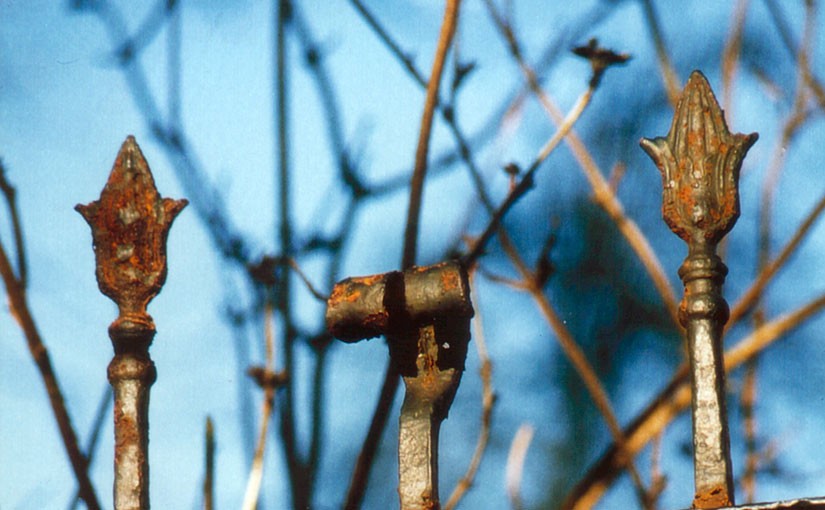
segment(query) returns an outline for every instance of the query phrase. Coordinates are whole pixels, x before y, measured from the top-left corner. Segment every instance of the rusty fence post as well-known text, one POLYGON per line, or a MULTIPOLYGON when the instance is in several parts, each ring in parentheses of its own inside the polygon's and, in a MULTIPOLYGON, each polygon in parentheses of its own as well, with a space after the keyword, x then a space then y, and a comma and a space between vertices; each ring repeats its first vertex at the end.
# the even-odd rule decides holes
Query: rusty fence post
POLYGON ((686 290, 680 306, 680 320, 686 331, 691 370, 695 489, 694 508, 717 508, 735 504, 725 397, 725 379, 722 336, 730 312, 721 291, 728 270, 716 253, 717 245, 733 226, 739 215, 738 181, 742 160, 759 135, 730 134, 722 112, 706 79, 700 72, 694 71, 689 78, 676 109, 672 125, 666 138, 643 139, 641 145, 654 161, 661 172, 663 180, 663 216, 670 229, 688 244, 688 255, 678 272, 686 290))
POLYGON ((75 208, 91 226, 96 263, 96 275, 100 291, 118 304, 119 316, 108 328, 115 355, 108 368, 108 378, 114 390, 115 459, 114 506, 115 510, 144 510, 149 508, 148 419, 149 391, 156 377, 155 366, 147 351, 156 331, 152 318, 146 311, 147 304, 161 289, 166 277, 166 239, 172 222, 188 201, 161 198, 156 188, 149 167, 134 138, 130 135, 121 147, 108 180, 98 200, 86 205, 79 205, 75 208))
POLYGON ((438 447, 440 424, 447 416, 463 372, 470 335, 470 320, 473 315, 467 274, 463 266, 455 261, 424 267, 415 267, 403 272, 393 272, 366 277, 350 278, 336 284, 329 299, 326 316, 327 325, 332 335, 346 342, 353 342, 382 335, 386 335, 392 361, 403 378, 406 390, 399 421, 399 494, 402 510, 435 510, 440 508, 438 492, 438 447))

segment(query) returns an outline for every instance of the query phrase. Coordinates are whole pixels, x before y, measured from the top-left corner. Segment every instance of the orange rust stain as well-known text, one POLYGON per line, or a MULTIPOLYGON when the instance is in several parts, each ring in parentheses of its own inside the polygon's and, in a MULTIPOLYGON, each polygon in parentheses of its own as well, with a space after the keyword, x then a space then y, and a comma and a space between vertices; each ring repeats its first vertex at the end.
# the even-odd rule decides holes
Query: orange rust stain
POLYGON ((449 291, 454 290, 460 288, 460 279, 457 273, 453 271, 443 271, 441 275, 441 284, 443 289, 449 291))
POLYGON ((361 287, 369 288, 386 278, 385 274, 349 278, 335 285, 328 300, 330 307, 342 303, 353 303, 360 299, 362 294, 361 287))
POLYGON ((427 272, 431 270, 432 269, 439 267, 443 265, 443 263, 441 263, 431 266, 414 266, 408 269, 406 272, 410 273, 414 273, 418 274, 427 272))
POLYGON ((378 313, 371 314, 364 318, 363 322, 363 326, 372 329, 382 330, 386 328, 388 322, 389 316, 388 312, 382 311, 378 313))
POLYGON ((359 290, 353 290, 347 281, 334 286, 333 290, 328 300, 329 306, 334 306, 344 302, 351 303, 357 301, 360 297, 361 294, 359 290))
POLYGON ((439 501, 431 499, 431 494, 426 490, 422 495, 422 510, 440 510, 441 508, 439 501))
POLYGON ((693 508, 700 509, 715 509, 732 505, 726 487, 722 486, 716 486, 707 491, 696 493, 693 503, 693 508))
POLYGON ((377 274, 379 275, 374 275, 359 277, 355 277, 350 279, 351 282, 363 285, 370 287, 377 283, 386 278, 386 274, 377 274))
POLYGON ((139 443, 141 439, 141 435, 134 417, 123 411, 119 402, 116 402, 114 416, 115 414, 115 427, 116 431, 115 446, 115 451, 117 458, 123 454, 123 449, 131 447, 139 443))

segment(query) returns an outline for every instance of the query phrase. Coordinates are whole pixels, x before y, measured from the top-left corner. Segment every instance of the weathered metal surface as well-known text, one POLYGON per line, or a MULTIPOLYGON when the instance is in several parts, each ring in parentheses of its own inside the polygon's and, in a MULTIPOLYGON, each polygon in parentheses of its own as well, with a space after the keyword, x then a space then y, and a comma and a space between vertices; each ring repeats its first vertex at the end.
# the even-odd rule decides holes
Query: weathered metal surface
POLYGON ((825 498, 800 498, 791 500, 775 502, 759 503, 747 504, 735 506, 719 508, 718 510, 795 510, 799 509, 810 510, 821 510, 825 509, 825 498))
POLYGON ((440 425, 446 417, 461 378, 470 337, 469 321, 473 314, 466 271, 458 262, 449 262, 426 267, 415 267, 403 272, 394 272, 373 276, 347 279, 336 285, 328 302, 327 325, 332 335, 349 342, 386 334, 392 361, 403 378, 406 390, 399 423, 399 494, 402 510, 439 509, 440 505, 438 493, 438 444, 440 425))
POLYGON ((167 275, 166 254, 166 240, 171 223, 188 201, 160 198, 147 163, 133 137, 129 136, 121 147, 106 185, 103 189, 99 200, 75 207, 91 226, 96 263, 96 274, 100 291, 118 304, 119 316, 108 328, 115 355, 108 369, 108 378, 114 389, 115 455, 114 506, 115 510, 143 510, 149 508, 148 419, 149 391, 156 377, 156 369, 147 351, 156 331, 152 318, 146 311, 147 304, 161 289, 167 275))
POLYGON ((457 262, 446 262, 430 266, 412 268, 404 272, 395 271, 377 275, 348 278, 335 285, 328 301, 326 320, 329 331, 337 338, 350 342, 380 336, 405 322, 424 323, 435 317, 462 316, 472 316, 473 312, 469 297, 469 286, 463 270, 457 262), (390 313, 395 325, 390 324, 390 313))
POLYGON ((706 79, 699 71, 693 71, 679 101, 671 128, 666 138, 643 139, 641 145, 654 161, 661 172, 663 180, 663 216, 670 229, 688 244, 688 255, 678 272, 686 289, 680 308, 680 319, 686 330, 691 365, 695 488, 694 508, 717 508, 735 504, 725 400, 725 377, 723 359, 722 332, 729 315, 728 306, 720 291, 728 269, 716 254, 716 245, 733 226, 739 215, 738 179, 742 160, 759 135, 730 134, 722 112, 706 79))

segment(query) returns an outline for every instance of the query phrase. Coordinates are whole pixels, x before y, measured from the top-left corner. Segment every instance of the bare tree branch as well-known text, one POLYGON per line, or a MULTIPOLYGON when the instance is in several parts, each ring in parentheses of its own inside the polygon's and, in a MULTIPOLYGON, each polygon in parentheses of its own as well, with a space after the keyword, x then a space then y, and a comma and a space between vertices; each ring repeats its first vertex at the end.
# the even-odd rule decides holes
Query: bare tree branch
MULTIPOLYGON (((79 487, 80 496, 89 510, 97 510, 101 508, 93 485, 88 474, 88 460, 79 447, 76 433, 72 424, 56 374, 53 368, 49 354, 30 311, 26 296, 26 290, 19 276, 15 274, 2 242, 0 240, 0 276, 3 280, 8 298, 10 310, 25 336, 30 353, 44 383, 62 441, 79 487)), ((3 192, 6 197, 14 197, 6 190, 13 190, 3 178, 4 183, 3 192)), ((7 200, 9 207, 14 207, 13 201, 7 200)), ((23 251, 19 248, 18 254, 23 251)))

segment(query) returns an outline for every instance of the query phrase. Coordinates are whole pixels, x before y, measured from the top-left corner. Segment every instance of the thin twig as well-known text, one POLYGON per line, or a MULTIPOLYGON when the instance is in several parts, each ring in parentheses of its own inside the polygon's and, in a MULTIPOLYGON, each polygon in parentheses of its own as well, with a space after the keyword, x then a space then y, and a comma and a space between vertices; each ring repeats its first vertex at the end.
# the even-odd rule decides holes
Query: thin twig
MULTIPOLYGON (((111 387, 107 381, 96 409, 93 421, 86 442, 86 455, 88 467, 90 469, 94 461, 95 454, 101 433, 104 427, 104 424, 108 423, 109 410, 113 402, 113 395, 111 387)), ((78 490, 69 506, 69 510, 75 510, 81 501, 80 491, 78 490)))
MULTIPOLYGON (((492 386, 492 373, 493 367, 486 346, 481 315, 477 311, 473 323, 475 343, 480 365, 479 372, 482 385, 482 407, 479 433, 475 449, 467 469, 462 477, 458 482, 443 508, 447 510, 453 510, 472 486, 477 472, 487 448, 491 429, 492 415, 496 397, 492 386)), ((471 280, 471 293, 476 294, 476 289, 471 280)), ((477 302, 475 295, 472 301, 477 302)))
POLYGON ((427 170, 430 139, 435 109, 437 104, 442 75, 448 52, 454 36, 457 24, 460 4, 460 0, 447 0, 443 23, 440 32, 430 79, 428 83, 418 142, 415 155, 415 161, 410 185, 409 204, 406 225, 404 233, 404 246, 402 258, 402 269, 406 269, 415 264, 419 231, 419 222, 424 183, 427 170))
MULTIPOLYGON (((627 216, 621 203, 613 192, 610 186, 582 141, 572 129, 564 139, 585 175, 593 191, 593 197, 596 202, 608 215, 615 224, 637 256, 651 278, 664 303, 673 322, 677 327, 681 327, 678 317, 678 301, 674 290, 655 252, 647 239, 633 220, 627 216)), ((519 44, 513 32, 504 22, 489 0, 486 3, 493 19, 531 89, 553 122, 560 125, 565 117, 541 86, 535 73, 523 59, 519 44)))
POLYGON ((806 107, 807 89, 804 83, 805 69, 809 60, 808 55, 813 38, 814 21, 816 17, 812 6, 807 6, 806 11, 805 33, 798 57, 798 79, 793 106, 782 127, 781 133, 765 173, 762 185, 759 216, 759 274, 753 284, 734 305, 731 310, 729 325, 735 324, 743 315, 759 302, 765 287, 771 279, 784 265, 797 248, 804 237, 825 208, 825 196, 823 196, 806 218, 777 258, 768 263, 771 240, 770 229, 775 192, 786 160, 787 150, 810 115, 806 107))
POLYGON ((355 8, 373 31, 383 43, 399 60, 414 79, 422 86, 426 86, 427 81, 415 66, 412 58, 406 54, 383 27, 377 19, 360 0, 350 0, 350 2, 355 8))
MULTIPOLYGON (((436 107, 455 138, 459 157, 466 165, 480 200, 487 210, 492 214, 493 208, 492 202, 484 186, 480 171, 475 162, 472 155, 471 143, 458 125, 453 107, 446 106, 441 102, 437 100, 436 107)), ((381 41, 402 64, 407 72, 419 86, 426 89, 427 83, 422 74, 415 66, 411 59, 402 51, 400 47, 372 13, 358 0, 351 0, 352 4, 381 41)), ((374 193, 382 190, 377 187, 370 188, 374 193)), ((446 158, 441 164, 447 164, 446 158)))
MULTIPOLYGON (((224 202, 217 189, 210 185, 206 173, 194 152, 184 132, 165 122, 156 98, 149 84, 149 80, 138 59, 138 52, 144 48, 143 44, 134 44, 134 40, 143 40, 146 36, 138 29, 139 36, 130 37, 126 22, 117 7, 107 0, 95 0, 92 10, 106 30, 116 55, 130 93, 149 130, 164 151, 196 212, 222 257, 226 260, 242 267, 249 265, 252 251, 245 239, 232 223, 224 202), (128 58, 124 58, 124 48, 128 48, 128 58)), ((158 3, 166 10, 166 2, 162 0, 158 3)), ((152 27, 157 24, 146 21, 145 26, 152 27)), ((156 14, 150 14, 148 20, 156 14)))
POLYGON ((309 292, 318 300, 325 303, 328 297, 319 291, 317 289, 302 270, 294 258, 288 258, 287 263, 292 270, 297 274, 304 284, 309 292))
MULTIPOLYGON (((282 256, 291 259, 294 253, 293 238, 291 179, 288 97, 289 69, 287 55, 286 30, 292 14, 292 4, 290 0, 279 0, 274 11, 274 83, 276 100, 273 115, 275 122, 276 144, 276 180, 278 184, 278 217, 276 221, 276 238, 282 256)), ((283 351, 283 369, 291 377, 284 386, 279 416, 281 443, 286 459, 292 497, 293 509, 302 510, 310 505, 311 496, 305 464, 300 457, 297 444, 295 416, 294 358, 296 334, 293 315, 291 278, 281 278, 275 292, 275 305, 283 322, 281 347, 283 351)))
POLYGON ((740 486, 744 495, 745 503, 751 503, 755 501, 756 480, 755 479, 759 462, 759 455, 757 439, 756 420, 755 409, 757 397, 756 385, 757 381, 758 358, 756 356, 746 363, 742 390, 740 396, 740 406, 742 414, 746 455, 744 472, 740 481, 740 486))
POLYGON ((25 248, 25 244, 23 238, 22 226, 16 201, 16 191, 6 177, 6 171, 1 159, 0 162, 0 191, 3 194, 9 213, 17 265, 15 278, 20 286, 25 289, 27 287, 28 275, 25 248))
POLYGON ((301 10, 298 5, 292 5, 292 21, 298 41, 301 45, 307 67, 310 71, 324 112, 332 160, 338 164, 341 178, 345 183, 354 176, 349 175, 353 170, 347 149, 341 114, 333 83, 325 63, 325 52, 315 40, 301 10))
POLYGON ((354 467, 344 505, 344 510, 355 510, 361 507, 369 477, 369 472, 372 467, 379 442, 387 421, 392 404, 399 385, 399 375, 392 367, 392 363, 388 365, 375 410, 373 414, 367 434, 363 443, 354 467))
MULTIPOLYGON (((566 356, 571 362, 582 379, 597 408, 603 416, 614 439, 620 446, 624 441, 622 431, 605 391, 592 367, 543 292, 534 274, 529 270, 508 237, 499 235, 502 247, 521 275, 525 288, 538 304, 560 344, 566 356)), ((537 161, 527 172, 524 178, 514 189, 510 196, 516 196, 525 183, 532 183, 532 176, 542 159, 569 133, 574 121, 579 117, 600 82, 601 74, 609 63, 623 62, 627 57, 613 54, 597 48, 594 40, 589 47, 577 49, 585 55, 591 55, 594 72, 586 91, 568 116, 560 124, 557 134, 543 148, 537 161), (607 63, 595 59, 602 54, 606 55, 607 63)), ((488 10, 508 42, 511 53, 518 62, 539 97, 543 97, 543 91, 539 85, 534 74, 521 58, 521 52, 513 31, 506 24, 491 2, 487 1, 488 10)), ((629 468, 640 501, 644 507, 650 508, 648 493, 636 468, 631 461, 629 468)), ((496 214, 488 228, 465 259, 465 263, 471 264, 498 223, 496 214)), ((609 187, 605 180, 601 178, 602 187, 609 187)), ((503 206, 499 211, 506 210, 503 206)))
MULTIPOLYGON (((783 45, 794 59, 798 58, 799 54, 799 49, 796 44, 790 29, 775 0, 764 0, 770 15, 779 32, 783 45)), ((811 89, 814 94, 821 109, 825 109, 825 88, 816 75, 809 69, 805 76, 806 83, 811 89)), ((814 2, 806 2, 806 6, 813 3, 814 2)))
MULTIPOLYGON (((689 373, 687 365, 681 365, 675 372, 670 382, 632 422, 622 431, 626 441, 622 452, 615 443, 597 460, 569 494, 562 505, 563 509, 588 509, 593 507, 601 498, 608 488, 631 459, 667 426, 673 419, 690 406, 690 387, 688 379, 689 373)), ((786 335, 825 308, 825 293, 795 310, 772 320, 748 335, 727 351, 724 356, 726 373, 730 372, 786 335)))
MULTIPOLYGON (((571 363, 584 384, 597 409, 607 425, 614 442, 619 450, 627 450, 627 439, 616 416, 607 393, 594 369, 587 359, 584 353, 567 327, 540 287, 528 283, 535 282, 535 278, 528 278, 526 289, 537 304, 555 335, 566 357, 571 363)), ((627 468, 637 492, 637 497, 644 508, 651 508, 649 494, 628 450, 628 458, 627 468)), ((508 250, 508 255, 521 272, 525 272, 525 266, 516 253, 508 250)))
POLYGON ((570 131, 589 103, 595 89, 589 86, 585 92, 581 95, 574 106, 565 118, 549 141, 542 147, 537 156, 530 165, 517 185, 512 188, 504 201, 495 212, 482 234, 477 238, 469 252, 464 256, 463 261, 465 265, 470 266, 474 264, 484 251, 486 245, 496 232, 504 217, 518 200, 534 186, 535 174, 540 166, 570 131))
MULTIPOLYGON (((136 29, 134 35, 124 39, 115 52, 115 55, 121 64, 122 64, 134 59, 154 42, 155 38, 160 34, 165 23, 169 21, 176 11, 177 0, 157 0, 156 4, 136 29)), ((95 2, 96 8, 101 9, 100 2, 95 2)))
POLYGON ((666 487, 667 483, 667 477, 661 472, 661 455, 663 434, 659 433, 652 438, 651 459, 650 463, 651 475, 650 499, 652 507, 656 508, 658 499, 666 487))
MULTIPOLYGON (((241 510, 255 510, 257 506, 263 474, 263 464, 268 434, 268 428, 273 407, 274 407, 275 387, 269 384, 262 384, 264 395, 262 403, 258 438, 255 453, 248 478, 241 510)), ((273 314, 271 305, 267 303, 264 316, 265 364, 265 372, 275 374, 274 347, 274 335, 272 329, 273 314)))
MULTIPOLYGON (((808 95, 807 78, 808 55, 813 35, 813 22, 815 15, 812 2, 807 2, 805 29, 797 60, 798 73, 797 88, 792 111, 783 126, 780 138, 780 145, 776 149, 763 179, 759 219, 757 268, 759 273, 763 273, 770 260, 773 219, 772 215, 774 199, 781 174, 784 168, 785 154, 794 136, 799 130, 807 117, 805 113, 808 95)), ((756 390, 759 361, 759 356, 755 356, 746 362, 744 381, 740 399, 742 409, 746 452, 745 467, 741 483, 747 502, 755 501, 756 475, 759 460, 759 454, 756 435, 757 421, 755 409, 756 403, 756 390)), ((756 302, 757 308, 754 317, 754 325, 757 329, 765 323, 765 303, 761 292, 756 302)))
MULTIPOLYGON (((545 295, 542 289, 542 283, 528 267, 515 247, 506 231, 502 227, 499 231, 499 239, 503 250, 515 267, 521 278, 519 288, 529 293, 539 307, 554 333, 565 355, 574 367, 581 378, 596 407, 607 424, 613 438, 620 449, 625 442, 621 427, 613 410, 606 392, 596 373, 579 346, 545 295)), ((631 460, 628 467, 640 500, 645 507, 649 507, 649 498, 639 474, 631 460)))
POLYGON ((751 309, 773 278, 792 256, 825 210, 825 195, 824 193, 799 226, 792 237, 780 252, 778 256, 765 266, 748 289, 742 295, 731 308, 729 325, 735 324, 751 309))
POLYGON ((26 338, 29 350, 43 380, 60 434, 79 487, 80 496, 89 510, 99 510, 100 506, 92 483, 88 474, 88 460, 80 450, 75 432, 46 347, 43 342, 29 309, 24 288, 15 274, 2 243, 0 241, 0 275, 4 282, 11 312, 26 338))
POLYGON ((680 94, 679 78, 671 61, 662 34, 662 30, 656 13, 651 0, 643 0, 641 1, 646 22, 650 29, 654 44, 667 95, 670 103, 675 108, 678 102, 680 94))
POLYGON ((806 71, 809 51, 813 36, 813 27, 815 20, 815 13, 812 6, 813 2, 806 2, 806 20, 803 41, 799 48, 797 60, 798 75, 796 91, 792 109, 782 127, 782 131, 763 179, 759 219, 759 250, 764 264, 770 251, 770 233, 774 196, 783 170, 788 147, 808 117, 806 113, 807 93, 804 78, 806 71))
POLYGON ((310 447, 306 463, 307 479, 311 487, 315 486, 316 478, 320 463, 321 454, 323 446, 324 430, 323 426, 326 422, 324 414, 324 391, 327 371, 326 364, 329 342, 325 341, 315 349, 316 356, 311 382, 312 393, 310 410, 312 418, 312 422, 310 430, 310 447))
POLYGON ((205 473, 203 485, 203 500, 204 510, 214 510, 214 488, 215 448, 214 426, 211 417, 207 416, 205 428, 205 473))
POLYGON ((182 32, 182 14, 176 0, 166 0, 167 15, 170 19, 167 35, 167 45, 168 87, 168 122, 174 131, 180 131, 182 115, 181 110, 182 105, 181 90, 182 65, 181 60, 182 32))
POLYGON ((732 24, 732 28, 728 31, 729 35, 723 50, 721 66, 722 70, 722 105, 725 113, 727 124, 733 125, 733 109, 732 100, 733 83, 738 67, 741 50, 745 24, 746 15, 749 3, 749 0, 738 0, 734 9, 732 24))
POLYGON ((506 487, 509 500, 513 510, 521 510, 522 504, 520 493, 524 464, 529 447, 533 437, 534 431, 533 426, 526 424, 522 424, 519 428, 511 444, 508 456, 505 472, 506 487))

